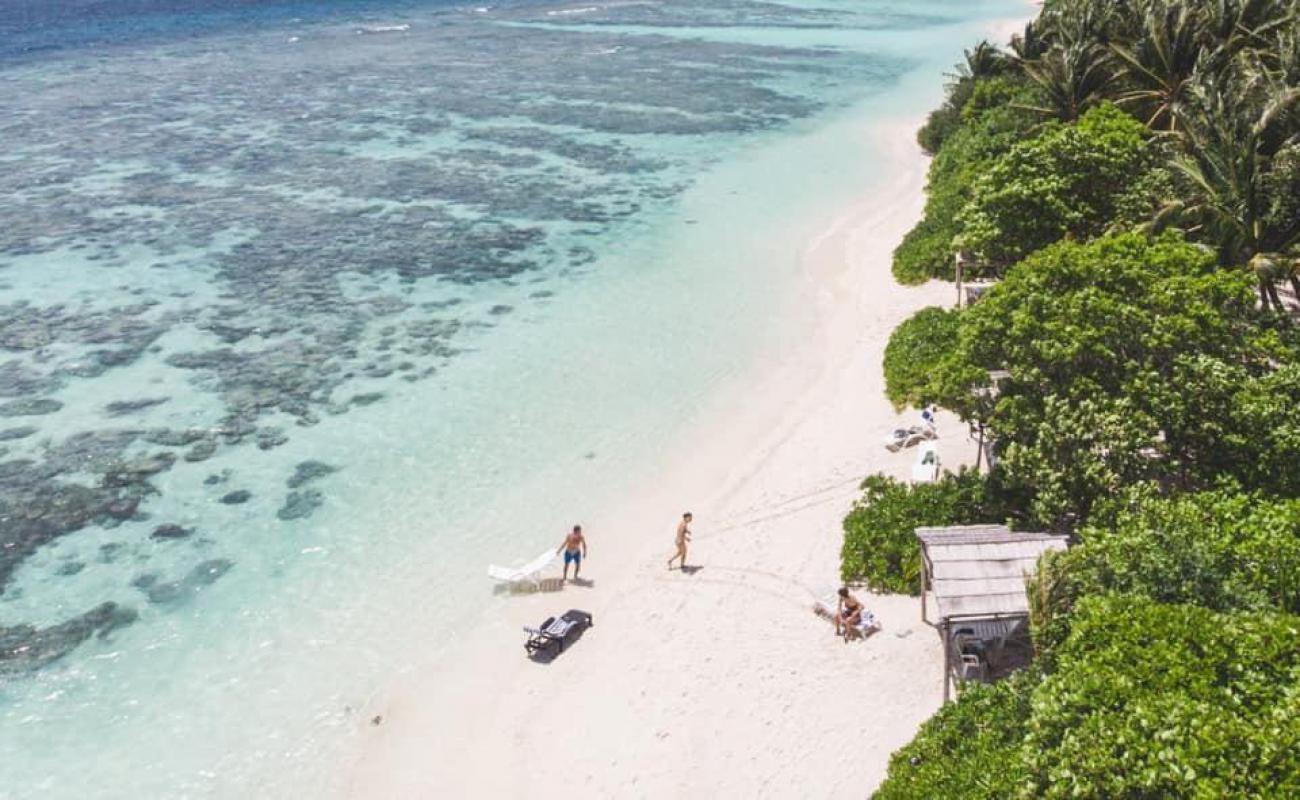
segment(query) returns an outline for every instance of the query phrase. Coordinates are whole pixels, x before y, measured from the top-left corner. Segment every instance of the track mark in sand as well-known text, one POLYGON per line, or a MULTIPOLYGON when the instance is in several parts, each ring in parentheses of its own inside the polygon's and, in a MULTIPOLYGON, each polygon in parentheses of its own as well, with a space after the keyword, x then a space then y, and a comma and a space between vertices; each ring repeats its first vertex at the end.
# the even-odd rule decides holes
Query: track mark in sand
MULTIPOLYGON (((792 598, 786 590, 764 587, 752 582, 741 580, 721 578, 695 578, 690 583, 675 581, 665 578, 658 578, 657 582, 667 585, 673 585, 685 587, 692 585, 707 584, 718 586, 731 586, 774 597, 793 606, 803 607, 808 601, 792 598)), ((719 604, 724 603, 726 598, 719 598, 719 604)), ((678 611, 685 607, 679 604, 678 611)))
MULTIPOLYGON (((829 484, 778 500, 722 517, 723 522, 722 526, 697 535, 693 541, 703 541, 737 529, 784 517, 840 499, 838 495, 831 497, 820 497, 828 493, 845 490, 852 486, 855 491, 862 481, 860 476, 849 479, 840 478, 829 484), (802 501, 807 501, 792 508, 786 507, 802 501)), ((856 491, 852 493, 846 492, 847 498, 851 499, 856 496, 856 491)))

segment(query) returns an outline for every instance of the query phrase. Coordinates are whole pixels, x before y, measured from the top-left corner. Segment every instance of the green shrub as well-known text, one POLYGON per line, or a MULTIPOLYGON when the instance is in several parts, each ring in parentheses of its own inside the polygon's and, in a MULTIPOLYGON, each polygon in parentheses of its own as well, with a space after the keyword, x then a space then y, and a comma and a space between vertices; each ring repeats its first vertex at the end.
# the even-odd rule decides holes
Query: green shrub
POLYGON ((1052 124, 1035 137, 1017 144, 982 172, 972 188, 970 201, 961 212, 961 245, 995 263, 1012 265, 1028 254, 1065 237, 1081 240, 1102 235, 1112 223, 1121 197, 1129 205, 1135 201, 1124 195, 1134 180, 1156 166, 1155 151, 1147 146, 1147 131, 1141 122, 1108 104, 1088 111, 1075 125, 1052 124))
POLYGON ((946 705, 924 724, 913 741, 892 755, 887 779, 873 796, 878 800, 934 800, 938 798, 972 800, 1004 800, 1015 796, 1027 778, 1020 752, 1031 710, 1030 695, 1038 679, 1032 672, 1022 672, 994 685, 972 685, 962 691, 957 701, 946 705))
POLYGON ((963 199, 959 196, 954 200, 948 201, 935 189, 928 194, 925 215, 903 238, 893 254, 892 270, 894 278, 900 283, 906 285, 918 285, 932 278, 951 278, 954 272, 953 260, 955 251, 953 240, 960 230, 956 223, 956 214, 963 205, 963 199))
POLYGON ((1275 798, 1300 796, 1300 617, 1277 613, 1218 614, 1195 606, 1158 604, 1138 598, 1092 597, 1079 603, 1071 634, 1056 656, 1057 667, 1033 692, 1031 717, 1021 755, 1030 779, 1020 796, 1042 798, 1275 798))
POLYGON ((894 253, 893 274, 903 284, 917 284, 934 277, 952 278, 955 251, 954 240, 961 230, 957 217, 970 198, 972 187, 982 171, 1016 144, 1035 123, 1033 116, 1011 105, 1013 99, 1027 96, 1033 93, 1023 85, 1006 78, 979 80, 960 112, 960 125, 954 128, 952 114, 934 122, 944 130, 935 139, 941 143, 929 168, 925 215, 906 236, 894 253))
POLYGON ((1300 614, 1300 500, 1271 498, 1225 489, 1162 498, 1154 485, 1133 487, 1095 513, 1090 524, 1080 532, 1082 543, 1064 552, 1046 556, 1035 580, 1036 594, 1046 599, 1034 623, 1039 650, 1050 650, 1068 634, 1072 609, 1082 597, 1117 592, 1168 603, 1193 604, 1217 611, 1276 610, 1300 614))
POLYGON ((1050 527, 1087 516, 1095 500, 1136 481, 1153 479, 1184 488, 1207 488, 1222 475, 1235 476, 1248 491, 1263 487, 1276 492, 1300 491, 1300 370, 1277 366, 1296 360, 1296 349, 1256 310, 1250 275, 1216 270, 1214 254, 1169 235, 1154 239, 1132 233, 1108 236, 1091 243, 1062 242, 1038 252, 1015 267, 979 303, 962 313, 954 346, 934 370, 933 389, 939 404, 984 421, 995 433, 1005 479, 1033 492, 1037 520, 1050 527), (992 370, 1008 371, 995 403, 983 404, 972 394, 992 370))
POLYGON ((926 123, 918 130, 917 142, 927 154, 933 155, 940 151, 943 144, 962 124, 962 110, 976 89, 977 81, 968 77, 963 77, 949 84, 944 103, 928 115, 926 123))
POLYGON ((1197 605, 1219 611, 1250 610, 1279 610, 1300 615, 1300 500, 1270 498, 1227 489, 1168 497, 1154 497, 1154 487, 1136 487, 1095 523, 1081 531, 1082 544, 1062 555, 1078 596, 1114 592, 1141 595, 1161 602, 1197 605))
POLYGON ((887 396, 897 410, 908 404, 919 406, 933 400, 934 396, 930 389, 930 382, 938 365, 955 345, 958 331, 959 311, 930 307, 918 312, 893 331, 884 354, 884 372, 887 396))
POLYGON ((892 757, 888 777, 875 796, 881 800, 1032 798, 1190 798, 1276 798, 1300 796, 1300 617, 1274 612, 1222 614, 1189 605, 1166 605, 1130 596, 1089 597, 1079 604, 1071 635, 1056 653, 1054 670, 1040 679, 1031 671, 997 685, 966 690, 922 727, 916 738, 892 757))
POLYGON ((1002 522, 1006 520, 1005 505, 998 497, 996 487, 977 471, 964 470, 957 474, 947 473, 936 483, 910 485, 882 475, 869 476, 862 484, 863 494, 845 520, 841 570, 845 581, 865 580, 874 591, 918 594, 920 570, 919 548, 914 532, 916 527, 927 526, 1002 522))

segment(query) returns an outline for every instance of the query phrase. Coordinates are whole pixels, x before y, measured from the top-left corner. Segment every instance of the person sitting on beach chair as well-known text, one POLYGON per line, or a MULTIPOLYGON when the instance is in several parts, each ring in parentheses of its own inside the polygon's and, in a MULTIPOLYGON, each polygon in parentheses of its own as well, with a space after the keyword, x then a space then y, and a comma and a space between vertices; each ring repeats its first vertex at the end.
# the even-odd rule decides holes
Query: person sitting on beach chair
POLYGON ((838 610, 836 616, 836 634, 844 637, 847 641, 852 632, 857 630, 861 624, 864 610, 864 605, 850 593, 847 587, 841 587, 838 592, 838 610))
POLYGON ((881 623, 865 606, 848 592, 847 588, 842 588, 836 591, 831 591, 813 603, 813 610, 819 616, 833 623, 836 628, 836 635, 844 637, 846 642, 855 637, 866 638, 881 628, 881 623))

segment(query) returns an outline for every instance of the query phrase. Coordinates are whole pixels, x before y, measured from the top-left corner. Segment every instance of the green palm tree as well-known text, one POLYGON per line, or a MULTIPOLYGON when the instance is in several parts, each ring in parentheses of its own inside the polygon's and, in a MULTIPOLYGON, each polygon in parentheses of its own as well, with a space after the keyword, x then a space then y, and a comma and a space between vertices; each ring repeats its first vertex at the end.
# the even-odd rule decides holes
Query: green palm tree
POLYGON ((1294 23, 1296 18, 1295 4, 1274 0, 1210 0, 1200 4, 1202 8, 1202 45, 1213 48, 1222 47, 1234 53, 1250 47, 1267 47, 1268 39, 1273 33, 1294 23))
POLYGON ((1022 33, 1012 35, 1010 42, 1011 58, 1019 65, 1038 60, 1048 51, 1049 45, 1041 35, 1040 26, 1035 21, 1031 21, 1026 24, 1022 33))
POLYGON ((1000 76, 1008 71, 1010 64, 1006 54, 986 40, 982 40, 975 47, 964 51, 964 60, 958 67, 958 77, 978 80, 1000 76))
MULTIPOLYGON (((1281 90, 1290 87, 1300 86, 1300 19, 1292 24, 1275 32, 1268 47, 1259 49, 1259 57, 1276 87, 1281 90)), ((1293 108, 1285 129, 1287 136, 1300 136, 1300 114, 1293 108)))
POLYGON ((1138 39, 1132 43, 1111 43, 1110 50, 1121 62, 1123 75, 1133 87, 1119 96, 1118 103, 1138 111, 1152 130, 1176 130, 1191 81, 1199 66, 1203 70, 1210 69, 1209 62, 1217 58, 1217 52, 1202 47, 1200 21, 1194 8, 1181 4, 1171 4, 1162 8, 1154 3, 1141 18, 1138 39))
POLYGON ((1085 39, 1081 39, 1062 45, 1055 46, 1039 59, 1022 65, 1025 75, 1042 90, 1047 100, 1047 105, 1022 107, 1065 122, 1074 122, 1090 107, 1108 98, 1114 77, 1111 58, 1106 49, 1085 39))
POLYGON ((1172 161, 1173 169, 1188 181, 1192 197, 1171 205, 1166 216, 1176 219, 1217 246, 1223 264, 1250 269, 1257 277, 1262 306, 1282 308, 1273 282, 1281 276, 1270 253, 1282 252, 1300 241, 1300 219, 1278 219, 1269 214, 1271 203, 1269 172, 1277 128, 1300 101, 1300 87, 1282 90, 1259 71, 1257 65, 1243 63, 1227 74, 1200 79, 1189 91, 1189 104, 1181 111, 1183 152, 1172 161))

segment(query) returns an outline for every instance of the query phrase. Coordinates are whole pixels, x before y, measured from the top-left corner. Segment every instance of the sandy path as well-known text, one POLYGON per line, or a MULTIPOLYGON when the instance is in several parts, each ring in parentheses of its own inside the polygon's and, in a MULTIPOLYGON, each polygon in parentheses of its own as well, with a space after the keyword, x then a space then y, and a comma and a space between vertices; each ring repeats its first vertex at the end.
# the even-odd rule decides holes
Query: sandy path
MULTIPOLYGON (((882 354, 891 329, 921 306, 952 303, 951 285, 900 288, 889 277, 889 252, 920 213, 926 163, 914 145, 915 120, 875 128, 870 134, 891 166, 869 197, 843 214, 799 256, 805 294, 795 300, 819 304, 819 328, 786 345, 751 385, 726 392, 669 462, 675 468, 612 518, 625 521, 624 530, 592 529, 591 586, 548 586, 541 593, 487 598, 501 613, 443 656, 402 677, 371 704, 364 717, 382 716, 380 725, 367 725, 349 783, 352 796, 371 798, 456 797, 864 797, 883 778, 889 757, 941 703, 940 646, 936 633, 919 622, 919 602, 907 597, 869 597, 866 604, 884 620, 884 631, 867 641, 845 645, 809 610, 815 593, 836 585, 841 520, 852 503, 858 478, 876 471, 907 476, 915 453, 891 455, 878 444, 885 430, 914 416, 896 416, 883 396, 882 354), (597 625, 575 647, 548 666, 524 659, 520 627, 572 607, 592 611, 597 625), (696 514, 693 574, 665 570, 674 524, 686 505, 696 514)), ((973 461, 974 449, 958 421, 942 418, 940 449, 947 467, 973 461)))

